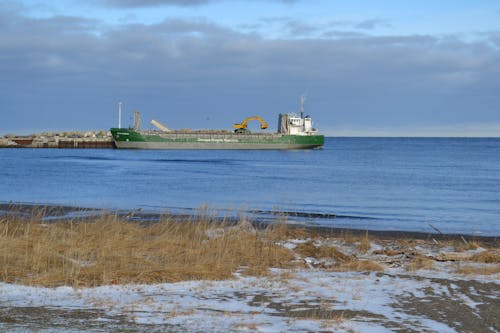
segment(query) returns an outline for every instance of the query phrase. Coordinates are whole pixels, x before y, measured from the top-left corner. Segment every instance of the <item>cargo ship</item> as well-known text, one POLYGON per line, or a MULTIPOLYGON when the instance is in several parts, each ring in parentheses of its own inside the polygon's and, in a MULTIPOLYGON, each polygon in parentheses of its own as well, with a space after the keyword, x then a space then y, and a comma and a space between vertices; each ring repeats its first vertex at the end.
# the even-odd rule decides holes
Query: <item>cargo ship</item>
POLYGON ((253 133, 247 127, 248 122, 255 120, 260 122, 260 126, 264 131, 268 127, 267 123, 259 116, 248 117, 242 122, 233 125, 233 130, 173 130, 153 119, 151 122, 158 130, 140 130, 141 119, 139 112, 135 112, 135 119, 134 126, 130 128, 121 128, 121 103, 119 103, 119 126, 110 130, 116 148, 121 149, 226 149, 261 150, 311 149, 320 148, 324 145, 324 136, 317 133, 310 116, 304 116, 304 98, 301 98, 301 105, 300 114, 292 113, 279 115, 278 122, 278 129, 276 133, 269 133, 265 132, 253 133))

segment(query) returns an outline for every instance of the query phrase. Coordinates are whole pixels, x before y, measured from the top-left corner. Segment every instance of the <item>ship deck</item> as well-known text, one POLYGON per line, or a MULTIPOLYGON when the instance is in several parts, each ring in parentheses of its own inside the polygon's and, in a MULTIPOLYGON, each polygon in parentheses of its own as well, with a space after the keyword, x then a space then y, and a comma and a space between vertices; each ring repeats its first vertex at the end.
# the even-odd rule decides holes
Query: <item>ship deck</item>
POLYGON ((273 139, 278 138, 283 136, 283 134, 273 133, 265 133, 261 132, 257 133, 235 133, 230 131, 224 130, 216 131, 218 130, 177 130, 172 132, 154 131, 140 131, 139 133, 144 136, 159 136, 166 139, 235 139, 237 138, 250 140, 255 139, 273 139))

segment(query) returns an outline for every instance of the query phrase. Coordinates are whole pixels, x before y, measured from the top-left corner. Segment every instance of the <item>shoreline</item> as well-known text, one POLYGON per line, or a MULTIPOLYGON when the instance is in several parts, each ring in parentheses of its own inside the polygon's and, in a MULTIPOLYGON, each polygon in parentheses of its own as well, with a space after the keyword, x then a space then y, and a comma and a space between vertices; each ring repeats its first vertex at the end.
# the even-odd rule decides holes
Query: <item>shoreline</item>
POLYGON ((496 237, 476 237, 469 242, 465 236, 392 231, 377 231, 316 227, 284 223, 268 228, 270 224, 244 219, 220 220, 201 209, 198 215, 163 215, 157 222, 140 220, 144 212, 128 211, 111 212, 64 206, 0 204, 0 209, 12 209, 12 215, 0 215, 3 278, 0 282, 0 293, 5 301, 0 307, 0 331, 32 330, 113 331, 131 330, 141 332, 232 331, 284 331, 389 332, 393 331, 438 332, 497 332, 500 327, 500 317, 496 310, 500 305, 500 250, 496 237), (52 219, 44 219, 47 213, 52 213, 52 219))
MULTIPOLYGON (((364 237, 367 233, 369 237, 388 240, 403 239, 429 240, 432 241, 459 241, 464 242, 464 240, 468 242, 477 241, 492 246, 500 246, 500 236, 468 235, 469 234, 452 233, 448 234, 442 233, 429 233, 416 231, 380 230, 368 230, 349 228, 321 227, 323 226, 307 226, 306 228, 321 235, 336 237, 348 233, 357 237, 364 237)), ((293 229, 293 224, 289 226, 293 229)))
POLYGON ((0 293, 6 301, 0 307, 0 331, 34 330, 114 331, 131 330, 139 332, 234 331, 284 331, 389 332, 393 331, 438 332, 498 332, 500 320, 496 310, 500 305, 500 250, 497 237, 476 237, 453 234, 444 235, 414 232, 380 231, 318 227, 285 223, 277 217, 275 224, 245 219, 221 219, 200 208, 197 215, 152 214, 138 210, 105 211, 79 207, 0 203, 0 233, 4 254, 0 259, 3 268, 0 293))
MULTIPOLYGON (((179 222, 201 218, 207 218, 211 220, 233 224, 238 223, 242 217, 214 216, 208 213, 218 212, 215 210, 193 209, 193 214, 144 212, 140 209, 134 209, 120 210, 91 208, 78 206, 24 203, 10 203, 0 202, 0 216, 9 214, 25 216, 43 216, 47 222, 52 222, 91 218, 103 214, 115 215, 127 221, 141 223, 153 223, 163 218, 179 222)), ((458 241, 466 243, 476 241, 495 247, 500 247, 500 236, 491 235, 475 235, 460 233, 438 233, 417 231, 397 230, 386 230, 351 228, 294 223, 286 223, 287 227, 294 229, 303 229, 312 234, 335 237, 342 236, 347 234, 356 237, 362 237, 367 235, 373 238, 388 240, 403 239, 428 240, 436 242, 443 241, 458 241)), ((245 216, 255 228, 264 228, 273 223, 278 223, 287 215, 279 216, 275 215, 270 222, 245 216)))

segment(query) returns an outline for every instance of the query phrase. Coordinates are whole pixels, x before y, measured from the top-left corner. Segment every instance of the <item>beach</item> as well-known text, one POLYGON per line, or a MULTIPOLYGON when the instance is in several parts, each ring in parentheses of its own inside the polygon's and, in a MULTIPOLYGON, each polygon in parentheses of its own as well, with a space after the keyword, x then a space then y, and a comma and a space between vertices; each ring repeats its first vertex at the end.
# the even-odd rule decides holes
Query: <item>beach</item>
MULTIPOLYGON (((44 286, 32 276, 14 282, 5 277, 0 285, 0 329, 8 331, 158 331, 188 332, 225 331, 243 332, 248 331, 274 332, 279 331, 389 332, 397 330, 408 332, 496 332, 500 329, 499 302, 500 253, 497 238, 431 234, 307 228, 279 222, 279 228, 272 229, 256 222, 243 220, 229 222, 213 221, 200 230, 199 246, 223 245, 224 252, 231 252, 234 245, 258 252, 257 239, 267 249, 266 256, 247 257, 247 264, 235 264, 226 277, 202 274, 197 278, 165 272, 176 277, 142 284, 140 279, 111 279, 106 283, 73 283, 44 286)), ((22 220, 26 222, 27 216, 38 216, 29 223, 32 234, 41 234, 34 229, 48 230, 62 223, 89 223, 90 217, 61 220, 44 220, 24 206, 22 220)), ((126 228, 140 224, 146 230, 158 222, 138 223, 125 215, 117 218, 118 225, 127 244, 126 228)), ((73 260, 71 267, 82 269, 91 263, 73 260)), ((170 217, 169 223, 178 224, 185 216, 170 217)), ((2 239, 4 259, 8 250, 5 245, 14 239, 2 239)), ((46 211, 69 211, 68 207, 60 209, 46 207, 46 211)), ((10 217, 3 215, 1 219, 3 225, 10 217)), ((60 252, 67 262, 70 254, 60 252)), ((236 260, 225 256, 221 262, 236 260)), ((129 253, 139 253, 140 249, 136 248, 129 253)), ((55 241, 52 248, 61 249, 55 241)), ((192 217, 190 224, 199 217, 192 217)))
POLYGON ((0 0, 0 332, 299 332, 500 333, 500 1, 463 1, 149 0, 100 0, 94 1, 0 0))

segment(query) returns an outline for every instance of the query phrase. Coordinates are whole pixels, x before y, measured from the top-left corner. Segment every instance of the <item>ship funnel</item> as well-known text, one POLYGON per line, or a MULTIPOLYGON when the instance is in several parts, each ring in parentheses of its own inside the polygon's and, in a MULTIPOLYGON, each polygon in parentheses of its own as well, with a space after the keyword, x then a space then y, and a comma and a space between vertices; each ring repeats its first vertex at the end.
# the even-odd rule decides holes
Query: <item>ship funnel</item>
POLYGON ((171 132, 171 128, 170 130, 169 128, 158 121, 154 119, 152 121, 151 119, 151 124, 156 127, 160 130, 166 132, 171 132))

